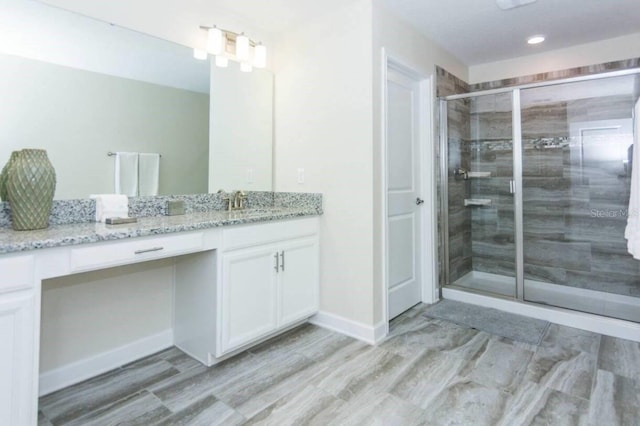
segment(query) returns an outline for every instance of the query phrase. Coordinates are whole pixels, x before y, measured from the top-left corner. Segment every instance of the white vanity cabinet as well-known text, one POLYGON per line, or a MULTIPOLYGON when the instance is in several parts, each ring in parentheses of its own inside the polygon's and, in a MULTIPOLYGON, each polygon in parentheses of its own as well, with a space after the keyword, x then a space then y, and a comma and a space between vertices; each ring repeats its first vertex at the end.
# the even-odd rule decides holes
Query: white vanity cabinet
POLYGON ((319 297, 319 242, 317 217, 290 221, 237 227, 223 230, 223 245, 220 268, 220 284, 218 288, 218 344, 216 350, 216 357, 223 356, 306 319, 318 311, 319 297))
MULTIPOLYGON (((223 226, 211 226, 198 230, 170 232, 163 234, 108 240, 87 244, 74 244, 0 255, 0 426, 36 425, 38 419, 40 302, 42 280, 170 257, 174 259, 172 275, 174 283, 173 324, 172 335, 174 344, 207 366, 213 365, 254 344, 304 321, 317 312, 319 300, 319 218, 315 216, 285 220, 223 226)), ((118 367, 108 360, 99 369, 118 367)), ((96 224, 97 229, 108 235, 108 231, 96 224)), ((80 375, 69 380, 81 380, 80 375)))
POLYGON ((36 294, 33 284, 33 257, 26 255, 17 255, 4 258, 0 260, 0 418, 4 424, 13 425, 31 424, 35 422, 32 407, 32 395, 35 384, 32 372, 35 353, 35 343, 34 338, 37 334, 35 328, 35 302, 36 294))

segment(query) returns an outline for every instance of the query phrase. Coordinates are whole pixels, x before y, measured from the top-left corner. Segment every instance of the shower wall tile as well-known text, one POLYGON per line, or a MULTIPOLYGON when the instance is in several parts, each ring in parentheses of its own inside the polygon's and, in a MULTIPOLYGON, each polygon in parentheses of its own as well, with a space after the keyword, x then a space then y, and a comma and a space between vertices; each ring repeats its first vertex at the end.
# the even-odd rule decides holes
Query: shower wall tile
POLYGON ((521 114, 522 118, 522 139, 548 138, 565 137, 569 133, 567 117, 567 110, 566 103, 560 102, 558 103, 530 106, 523 105, 521 114))
POLYGON ((471 138, 475 140, 508 139, 512 139, 512 114, 510 110, 505 112, 495 112, 471 113, 470 116, 471 138))
POLYGON ((557 267, 575 271, 591 271, 591 244, 587 242, 552 241, 544 240, 529 240, 525 242, 524 258, 525 263, 542 266, 557 267))
POLYGON ((553 178, 563 177, 564 167, 564 162, 563 153, 559 152, 559 148, 553 149, 529 149, 524 151, 523 166, 523 177, 555 177, 553 178))
POLYGON ((611 273, 574 271, 568 270, 565 285, 573 287, 624 295, 636 297, 640 297, 640 277, 625 274, 611 273))
MULTIPOLYGON (((512 261, 508 261, 496 259, 492 256, 487 257, 479 256, 473 256, 473 270, 483 272, 495 274, 504 276, 513 277, 515 276, 515 259, 512 261)), ((515 257, 515 250, 514 255, 515 257)))
POLYGON ((562 284, 566 283, 567 271, 566 269, 528 264, 524 264, 524 273, 525 279, 556 284, 562 284))
POLYGON ((513 235, 509 234, 495 234, 493 238, 480 241, 474 240, 472 243, 472 247, 473 259, 477 256, 482 257, 489 257, 495 260, 510 261, 514 261, 515 257, 515 245, 513 239, 513 235))
POLYGON ((623 242, 627 218, 606 218, 589 216, 565 215, 565 234, 566 238, 575 241, 587 241, 592 244, 600 243, 604 242, 611 243, 623 242))
POLYGON ((596 272, 625 274, 627 275, 640 277, 640 262, 626 252, 626 247, 622 248, 622 244, 609 243, 594 243, 591 248, 592 266, 592 271, 596 272))
MULTIPOLYGON (((453 177, 453 170, 459 168, 470 169, 470 154, 468 141, 470 136, 469 115, 469 102, 463 99, 449 102, 447 119, 448 123, 448 162, 449 182, 448 187, 449 229, 449 261, 450 281, 452 282, 465 275, 472 270, 471 248, 471 212, 464 207, 464 200, 470 196, 469 182, 453 177)), ((436 67, 436 85, 437 97, 469 92, 468 84, 440 67, 436 67)), ((442 199, 442 194, 438 193, 438 199, 442 199)), ((440 269, 440 278, 444 277, 440 269)), ((440 230, 441 224, 439 219, 438 224, 440 230)), ((442 268, 442 257, 439 264, 442 268)))
POLYGON ((564 208, 552 207, 551 208, 529 209, 523 214, 523 219, 524 241, 528 241, 534 239, 541 239, 557 241, 564 239, 565 233, 565 223, 564 208))
POLYGON ((513 78, 480 83, 474 84, 470 86, 471 91, 476 91, 507 87, 538 82, 562 79, 572 77, 597 74, 605 72, 635 68, 640 67, 640 58, 631 58, 628 59, 597 64, 550 72, 534 74, 513 78))
POLYGON ((634 106, 634 94, 611 96, 573 100, 567 103, 567 117, 569 122, 583 122, 624 118, 630 117, 634 106))

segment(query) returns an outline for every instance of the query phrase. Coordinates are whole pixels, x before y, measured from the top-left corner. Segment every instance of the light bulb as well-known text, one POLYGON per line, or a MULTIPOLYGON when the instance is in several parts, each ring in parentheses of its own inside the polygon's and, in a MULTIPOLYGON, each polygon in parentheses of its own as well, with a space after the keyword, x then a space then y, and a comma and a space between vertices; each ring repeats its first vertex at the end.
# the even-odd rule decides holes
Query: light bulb
POLYGON ((243 72, 252 72, 252 66, 250 63, 246 62, 241 62, 240 66, 240 70, 243 72))
POLYGON ((198 48, 194 48, 193 55, 195 59, 202 60, 206 60, 208 56, 208 53, 204 50, 198 48))
POLYGON ((226 56, 222 56, 220 55, 215 57, 215 63, 217 67, 226 68, 228 65, 228 59, 226 56))
POLYGON ((216 55, 222 54, 224 50, 224 36, 222 31, 216 27, 208 29, 207 49, 209 53, 216 55))
POLYGON ((254 50, 253 65, 257 68, 265 68, 266 66, 266 54, 267 54, 265 45, 259 44, 255 46, 254 50))
POLYGON ((236 39, 236 53, 235 51, 236 56, 239 61, 249 61, 250 51, 249 49, 250 45, 249 38, 243 34, 237 36, 236 39))

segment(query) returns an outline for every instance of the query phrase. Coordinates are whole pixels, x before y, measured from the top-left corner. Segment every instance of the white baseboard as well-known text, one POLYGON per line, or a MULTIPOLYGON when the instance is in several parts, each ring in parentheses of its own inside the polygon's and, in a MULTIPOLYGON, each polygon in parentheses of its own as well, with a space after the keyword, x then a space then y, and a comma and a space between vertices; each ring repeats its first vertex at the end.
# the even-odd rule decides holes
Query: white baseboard
POLYGON ((387 325, 384 321, 373 326, 354 321, 331 313, 321 311, 314 316, 310 318, 309 322, 320 327, 328 329, 357 339, 369 344, 374 345, 380 342, 386 337, 387 332, 387 325))
POLYGON ((169 329, 160 333, 138 340, 128 344, 91 357, 80 360, 40 374, 39 379, 39 396, 45 395, 114 369, 122 365, 165 349, 173 345, 173 330, 169 329))

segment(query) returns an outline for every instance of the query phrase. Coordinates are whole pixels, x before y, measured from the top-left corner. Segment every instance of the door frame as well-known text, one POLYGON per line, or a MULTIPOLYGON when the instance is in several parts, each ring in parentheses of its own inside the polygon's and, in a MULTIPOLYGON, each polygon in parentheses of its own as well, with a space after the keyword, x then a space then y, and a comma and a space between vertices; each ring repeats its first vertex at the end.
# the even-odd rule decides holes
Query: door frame
POLYGON ((421 299, 422 303, 433 303, 438 300, 437 271, 438 272, 436 227, 437 223, 436 181, 435 177, 438 167, 434 167, 436 147, 434 144, 433 121, 433 75, 426 75, 418 71, 412 66, 389 54, 382 47, 381 94, 381 121, 380 125, 381 145, 381 184, 382 240, 383 255, 382 264, 383 319, 385 326, 385 335, 388 334, 389 313, 388 308, 389 267, 388 262, 389 249, 388 244, 388 222, 387 195, 388 179, 387 160, 388 156, 387 125, 387 86, 388 70, 392 69, 417 82, 419 86, 419 138, 420 182, 425 202, 419 216, 422 223, 420 241, 422 249, 422 255, 419 267, 422 273, 421 299))

